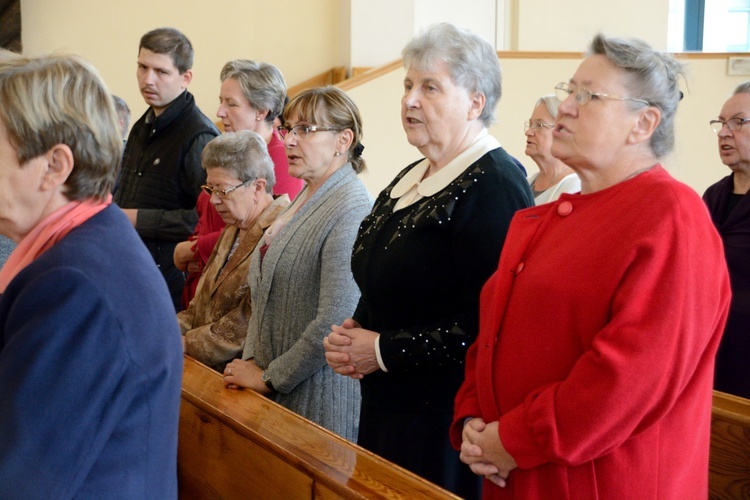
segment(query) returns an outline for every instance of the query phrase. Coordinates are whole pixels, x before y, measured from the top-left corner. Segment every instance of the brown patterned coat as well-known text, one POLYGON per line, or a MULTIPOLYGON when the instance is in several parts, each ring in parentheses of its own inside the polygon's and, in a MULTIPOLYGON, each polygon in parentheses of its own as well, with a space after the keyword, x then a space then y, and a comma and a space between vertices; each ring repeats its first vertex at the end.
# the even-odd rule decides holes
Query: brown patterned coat
POLYGON ((267 227, 271 225, 290 203, 288 196, 284 195, 277 199, 263 211, 254 224, 246 231, 232 257, 227 261, 228 256, 240 230, 234 225, 226 226, 207 263, 197 288, 196 294, 188 309, 176 314, 182 333, 185 337, 185 352, 197 360, 219 371, 223 371, 225 364, 242 353, 247 332, 248 321, 252 312, 251 301, 247 279, 252 253, 267 227))

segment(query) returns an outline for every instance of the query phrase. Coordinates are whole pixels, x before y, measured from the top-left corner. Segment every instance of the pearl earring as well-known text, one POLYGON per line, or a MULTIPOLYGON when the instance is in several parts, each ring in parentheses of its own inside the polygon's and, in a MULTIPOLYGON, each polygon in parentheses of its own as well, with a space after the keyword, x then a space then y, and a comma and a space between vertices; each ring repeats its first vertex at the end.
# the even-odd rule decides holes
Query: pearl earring
POLYGON ((334 155, 335 156, 340 156, 341 154, 341 152, 340 151, 336 151, 334 155))

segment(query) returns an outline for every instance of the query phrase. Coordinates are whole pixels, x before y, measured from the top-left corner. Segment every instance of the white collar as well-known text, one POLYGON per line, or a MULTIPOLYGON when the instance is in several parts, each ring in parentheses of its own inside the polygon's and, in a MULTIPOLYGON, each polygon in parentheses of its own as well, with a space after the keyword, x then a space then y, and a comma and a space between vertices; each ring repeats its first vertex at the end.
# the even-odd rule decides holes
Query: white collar
POLYGON ((468 147, 461 153, 434 174, 423 180, 424 175, 429 167, 429 161, 425 158, 404 175, 392 189, 390 195, 392 199, 399 198, 415 188, 421 197, 426 197, 434 195, 446 187, 477 160, 490 151, 502 146, 494 137, 489 135, 487 129, 483 128, 468 147))

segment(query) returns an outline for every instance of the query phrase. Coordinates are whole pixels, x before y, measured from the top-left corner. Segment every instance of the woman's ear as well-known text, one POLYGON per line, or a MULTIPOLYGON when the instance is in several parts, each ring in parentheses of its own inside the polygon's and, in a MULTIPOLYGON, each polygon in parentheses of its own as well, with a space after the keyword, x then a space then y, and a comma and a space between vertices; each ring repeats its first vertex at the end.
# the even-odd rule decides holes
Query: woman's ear
POLYGON ((265 193, 266 191, 267 183, 266 179, 260 178, 259 178, 255 180, 255 188, 256 192, 265 193))
POLYGON ((475 92, 470 95, 470 105, 468 115, 467 117, 469 121, 477 119, 481 114, 483 110, 486 103, 486 98, 484 94, 477 92, 475 92))
POLYGON ((337 151, 341 153, 346 153, 349 149, 351 145, 354 138, 354 132, 350 129, 346 129, 338 133, 337 146, 337 151))
POLYGON ((650 139, 660 122, 661 116, 661 112, 657 107, 649 106, 648 107, 640 111, 631 131, 629 138, 629 142, 634 144, 650 140, 650 139))
POLYGON ((43 174, 41 188, 45 191, 52 190, 64 185, 72 172, 74 165, 74 159, 72 151, 68 145, 60 143, 54 146, 42 155, 47 164, 46 170, 43 174))

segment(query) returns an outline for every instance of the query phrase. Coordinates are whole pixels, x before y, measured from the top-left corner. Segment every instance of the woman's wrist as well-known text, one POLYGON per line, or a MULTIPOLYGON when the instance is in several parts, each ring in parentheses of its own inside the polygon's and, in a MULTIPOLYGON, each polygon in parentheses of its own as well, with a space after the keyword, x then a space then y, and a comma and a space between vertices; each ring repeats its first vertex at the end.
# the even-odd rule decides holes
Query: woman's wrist
POLYGON ((264 370, 261 375, 261 380, 265 386, 268 390, 268 394, 272 394, 276 392, 276 390, 273 384, 267 371, 264 370))

